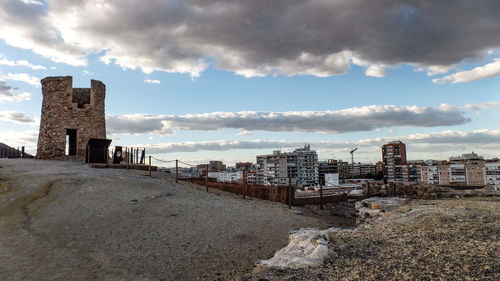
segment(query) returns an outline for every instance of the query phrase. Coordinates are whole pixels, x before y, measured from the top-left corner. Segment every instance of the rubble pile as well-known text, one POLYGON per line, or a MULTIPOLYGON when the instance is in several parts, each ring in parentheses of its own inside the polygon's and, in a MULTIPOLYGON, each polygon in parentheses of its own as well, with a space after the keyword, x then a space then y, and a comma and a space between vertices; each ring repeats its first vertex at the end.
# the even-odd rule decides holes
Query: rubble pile
POLYGON ((450 188, 420 183, 397 183, 385 184, 378 182, 372 182, 363 184, 363 193, 366 195, 395 196, 402 197, 417 199, 432 199, 440 197, 452 191, 450 188))
POLYGON ((371 218, 379 216, 386 212, 394 209, 406 203, 410 199, 406 199, 394 197, 384 197, 386 198, 378 197, 370 197, 372 198, 365 199, 361 201, 357 201, 355 204, 355 209, 358 216, 361 219, 371 218))

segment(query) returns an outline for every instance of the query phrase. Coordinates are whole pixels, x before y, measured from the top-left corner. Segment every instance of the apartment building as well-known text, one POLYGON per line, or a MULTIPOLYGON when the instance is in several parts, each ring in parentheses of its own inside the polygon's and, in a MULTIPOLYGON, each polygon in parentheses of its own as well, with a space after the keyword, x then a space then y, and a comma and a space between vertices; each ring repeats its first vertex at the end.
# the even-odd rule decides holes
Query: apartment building
POLYGON ((499 159, 495 159, 489 161, 485 163, 485 183, 487 184, 496 185, 500 185, 500 161, 499 159))
POLYGON ((399 141, 393 141, 383 145, 382 148, 382 156, 384 168, 384 174, 386 177, 388 182, 393 182, 408 181, 409 176, 408 173, 408 168, 406 164, 407 161, 406 156, 406 146, 403 142, 399 141))
POLYGON ((336 159, 328 159, 324 161, 318 161, 318 169, 319 179, 322 183, 326 182, 325 178, 325 174, 337 174, 339 173, 338 162, 336 159))
MULTIPOLYGON (((431 184, 448 185, 475 186, 482 186, 488 183, 486 169, 485 158, 474 153, 464 154, 460 156, 453 156, 449 158, 449 161, 437 161, 430 163, 428 162, 421 166, 420 171, 420 178, 422 182, 431 184)), ((488 167, 492 167, 490 173, 492 173, 496 164, 489 164, 488 167)))
POLYGON ((376 173, 376 167, 374 164, 368 163, 363 163, 359 162, 352 164, 348 165, 348 170, 349 178, 362 178, 373 177, 376 173))
POLYGON ((350 164, 348 162, 340 160, 338 160, 337 166, 338 164, 339 179, 342 181, 344 181, 351 178, 349 174, 349 168, 350 164))
POLYGON ((407 181, 412 182, 419 182, 421 179, 421 167, 426 163, 422 160, 411 160, 406 163, 406 168, 403 173, 405 178, 406 177, 407 177, 407 181))
POLYGON ((222 171, 220 172, 209 172, 208 174, 209 178, 216 178, 218 183, 219 182, 234 182, 239 181, 243 179, 243 172, 241 171, 234 171, 236 172, 228 171, 222 171))
POLYGON ((439 172, 438 167, 437 165, 433 165, 427 166, 428 165, 424 165, 420 167, 420 175, 421 177, 419 181, 425 183, 429 184, 438 185, 440 184, 439 180, 440 176, 439 172))
POLYGON ((209 164, 209 171, 225 171, 226 169, 226 165, 221 161, 210 161, 209 164))
POLYGON ((257 155, 256 160, 257 180, 258 184, 267 185, 288 185, 289 179, 290 176, 293 185, 303 186, 316 185, 319 179, 318 164, 318 156, 316 151, 310 149, 310 145, 306 145, 302 148, 298 148, 291 152, 282 152, 278 150, 266 155, 257 155))
POLYGON ((258 184, 257 179, 257 173, 255 172, 247 172, 246 176, 246 180, 247 184, 258 184))
POLYGON ((384 163, 381 161, 379 161, 375 164, 376 170, 375 172, 378 173, 383 173, 384 171, 384 163))
POLYGON ((252 162, 239 162, 237 163, 236 163, 235 167, 237 171, 246 171, 248 172, 254 170, 254 166, 252 162))

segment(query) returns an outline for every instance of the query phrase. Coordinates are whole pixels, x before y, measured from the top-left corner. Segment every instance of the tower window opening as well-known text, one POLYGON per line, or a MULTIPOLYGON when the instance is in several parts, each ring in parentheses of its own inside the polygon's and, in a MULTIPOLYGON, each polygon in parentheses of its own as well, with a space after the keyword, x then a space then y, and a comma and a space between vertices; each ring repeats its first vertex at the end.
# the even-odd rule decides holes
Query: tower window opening
POLYGON ((71 156, 76 155, 77 134, 77 130, 75 129, 66 129, 66 146, 65 153, 67 156, 71 156))

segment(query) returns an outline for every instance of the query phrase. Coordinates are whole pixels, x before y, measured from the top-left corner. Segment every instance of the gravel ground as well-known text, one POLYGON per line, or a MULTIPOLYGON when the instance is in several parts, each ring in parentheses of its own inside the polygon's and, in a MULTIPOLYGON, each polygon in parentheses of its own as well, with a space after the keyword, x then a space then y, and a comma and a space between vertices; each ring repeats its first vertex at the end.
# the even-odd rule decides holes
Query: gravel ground
POLYGON ((499 197, 437 200, 428 201, 415 200, 390 212, 378 219, 369 220, 357 228, 339 232, 339 236, 343 239, 345 247, 337 251, 337 255, 330 263, 316 268, 296 269, 256 269, 254 275, 246 276, 243 280, 411 280, 500 280, 500 201, 499 197))
POLYGON ((255 261, 273 256, 274 252, 287 244, 289 230, 305 227, 327 228, 332 225, 323 219, 288 211, 285 205, 254 199, 243 200, 240 196, 227 196, 220 192, 207 193, 201 188, 191 188, 186 185, 143 176, 144 172, 106 169, 93 169, 85 166, 80 162, 68 162, 21 159, 0 160, 0 280, 220 280, 237 279, 253 270, 255 261))

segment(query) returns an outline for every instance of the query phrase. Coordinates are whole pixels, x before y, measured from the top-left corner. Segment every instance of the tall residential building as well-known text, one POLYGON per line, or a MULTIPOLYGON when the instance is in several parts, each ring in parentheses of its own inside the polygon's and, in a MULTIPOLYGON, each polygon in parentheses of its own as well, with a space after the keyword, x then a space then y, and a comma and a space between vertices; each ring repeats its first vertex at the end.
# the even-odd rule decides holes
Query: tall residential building
POLYGON ((318 161, 318 166, 319 180, 323 183, 325 183, 325 174, 338 174, 339 172, 338 165, 338 161, 335 159, 327 159, 329 160, 322 161, 318 161))
POLYGON ((338 160, 338 167, 339 175, 339 179, 344 181, 351 178, 349 174, 350 165, 348 162, 340 160, 338 160))
POLYGON ((310 149, 310 145, 305 145, 304 148, 300 148, 290 152, 275 151, 271 154, 264 155, 260 155, 256 157, 257 162, 256 166, 257 174, 257 180, 258 184, 267 185, 288 185, 288 178, 290 177, 293 184, 300 186, 316 185, 318 182, 319 175, 318 170, 318 156, 316 151, 310 149))
POLYGON ((406 164, 407 160, 406 155, 406 146, 403 142, 399 141, 393 141, 383 145, 382 148, 382 157, 385 169, 384 174, 387 178, 387 182, 405 181, 409 181, 408 172, 408 168, 406 164))
POLYGON ((421 175, 420 181, 424 183, 436 185, 440 184, 439 183, 439 177, 438 166, 436 165, 431 165, 429 166, 425 165, 420 167, 420 177, 421 175))
POLYGON ((494 159, 485 163, 485 183, 487 184, 496 185, 500 185, 500 160, 498 159, 494 159))
POLYGON ((226 169, 226 165, 221 161, 210 161, 209 164, 209 170, 212 171, 225 171, 226 169))
POLYGON ((408 181, 413 182, 417 182, 421 181, 421 167, 426 163, 422 160, 411 160, 406 163, 406 172, 408 179, 408 181))

